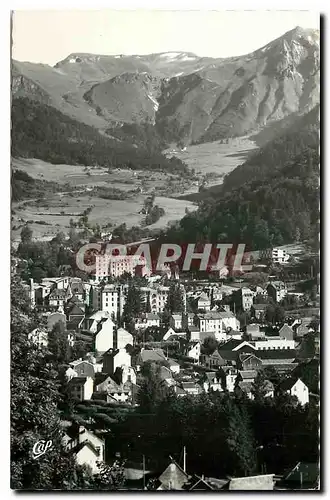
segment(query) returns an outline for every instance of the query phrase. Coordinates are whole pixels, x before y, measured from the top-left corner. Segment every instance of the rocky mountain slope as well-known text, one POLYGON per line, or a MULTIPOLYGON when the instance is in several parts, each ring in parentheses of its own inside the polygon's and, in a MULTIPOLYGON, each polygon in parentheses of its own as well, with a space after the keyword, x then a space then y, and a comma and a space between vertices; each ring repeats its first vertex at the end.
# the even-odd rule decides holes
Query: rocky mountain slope
POLYGON ((105 56, 86 54, 72 54, 52 67, 40 64, 24 63, 13 61, 12 80, 13 95, 28 97, 48 104, 77 120, 103 130, 120 127, 124 124, 154 125, 158 135, 167 141, 183 144, 205 142, 257 132, 294 114, 299 116, 308 112, 319 102, 319 32, 298 27, 252 53, 242 56, 222 59, 202 58, 190 53, 183 52, 128 56, 105 56))

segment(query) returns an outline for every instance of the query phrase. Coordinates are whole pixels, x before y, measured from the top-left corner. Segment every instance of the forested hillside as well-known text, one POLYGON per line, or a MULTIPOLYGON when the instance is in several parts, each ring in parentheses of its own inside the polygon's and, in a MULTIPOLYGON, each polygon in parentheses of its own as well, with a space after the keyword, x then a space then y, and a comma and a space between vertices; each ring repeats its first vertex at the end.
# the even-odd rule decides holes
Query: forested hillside
POLYGON ((189 176, 189 170, 183 162, 175 157, 169 159, 162 155, 159 149, 155 149, 151 152, 142 147, 132 146, 131 142, 113 139, 108 136, 102 134, 94 128, 74 120, 52 107, 24 98, 13 99, 12 106, 12 153, 13 157, 38 158, 56 164, 98 165, 110 168, 115 167, 124 167, 136 170, 140 169, 149 170, 159 170, 189 176))
POLYGON ((286 128, 272 140, 268 142, 261 148, 251 155, 246 162, 232 171, 224 178, 223 189, 238 187, 253 180, 262 180, 282 169, 288 160, 297 156, 307 148, 319 146, 319 106, 316 106, 312 111, 296 120, 293 126, 286 128))

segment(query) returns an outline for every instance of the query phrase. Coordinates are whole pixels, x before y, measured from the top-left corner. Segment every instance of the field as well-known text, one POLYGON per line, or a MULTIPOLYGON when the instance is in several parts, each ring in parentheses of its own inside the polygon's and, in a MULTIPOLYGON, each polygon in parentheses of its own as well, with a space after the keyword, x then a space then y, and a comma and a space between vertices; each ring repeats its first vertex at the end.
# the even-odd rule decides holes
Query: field
POLYGON ((63 191, 48 196, 46 201, 31 200, 12 204, 12 242, 17 245, 21 229, 27 221, 32 227, 35 239, 50 239, 59 231, 68 232, 70 219, 77 221, 81 213, 87 208, 93 207, 88 217, 92 224, 98 223, 101 227, 110 224, 114 226, 124 223, 129 227, 141 224, 144 215, 139 213, 147 196, 152 193, 156 194, 155 203, 165 209, 165 215, 148 228, 161 229, 167 227, 167 225, 184 217, 186 210, 193 211, 198 206, 191 201, 175 198, 186 194, 198 192, 199 185, 203 182, 207 188, 222 183, 223 176, 245 160, 246 154, 254 148, 255 144, 247 138, 232 139, 229 144, 210 143, 187 147, 186 151, 168 152, 169 156, 174 155, 182 159, 191 168, 195 170, 199 180, 193 183, 174 175, 160 172, 136 171, 125 169, 116 169, 110 172, 103 168, 94 166, 87 167, 76 165, 55 165, 36 159, 12 159, 12 167, 27 172, 31 177, 41 180, 53 181, 63 185, 63 191), (92 192, 95 187, 114 188, 126 193, 128 199, 120 200, 110 200, 99 197, 92 192))
MULTIPOLYGON (((223 175, 225 175, 244 162, 249 152, 256 148, 256 144, 247 137, 242 137, 230 140, 228 144, 221 144, 219 141, 197 145, 189 146, 183 151, 170 149, 165 151, 167 156, 176 156, 186 163, 190 168, 195 170, 196 174, 200 177, 207 176, 206 183, 206 187, 222 184, 223 175)), ((198 182, 185 190, 184 195, 198 192, 198 182)))
MULTIPOLYGON (((88 217, 91 224, 98 224, 102 227, 110 223, 114 226, 124 223, 129 227, 140 225, 145 215, 139 213, 143 206, 146 196, 153 192, 161 194, 162 190, 158 186, 166 186, 167 181, 177 182, 174 176, 156 172, 117 170, 110 173, 101 168, 77 166, 73 165, 54 165, 35 159, 13 159, 13 167, 24 171, 34 178, 57 182, 63 185, 63 191, 49 196, 45 202, 30 200, 12 204, 12 242, 17 244, 22 226, 28 221, 36 239, 51 239, 58 231, 69 231, 70 218, 77 222, 80 215, 86 208, 93 207, 88 217), (129 194, 126 200, 108 200, 89 194, 95 186, 104 186, 118 189, 125 191, 140 190, 133 195, 129 194), (65 185, 75 188, 73 192, 69 193, 65 185)), ((154 203, 165 209, 165 215, 156 223, 148 227, 152 229, 165 228, 169 222, 181 219, 185 214, 186 207, 191 211, 198 207, 193 203, 185 200, 179 200, 162 196, 157 196, 154 203)))

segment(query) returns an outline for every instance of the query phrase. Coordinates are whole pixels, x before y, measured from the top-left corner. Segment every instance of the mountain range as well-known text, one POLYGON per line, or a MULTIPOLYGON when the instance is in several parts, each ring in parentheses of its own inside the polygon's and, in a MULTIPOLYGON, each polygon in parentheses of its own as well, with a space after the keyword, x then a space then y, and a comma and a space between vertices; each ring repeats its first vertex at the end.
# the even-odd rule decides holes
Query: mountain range
POLYGON ((208 142, 224 138, 240 136, 275 129, 283 123, 309 113, 319 102, 320 64, 319 31, 297 27, 252 53, 238 57, 224 58, 199 57, 189 52, 173 52, 144 55, 123 55, 107 56, 82 53, 71 54, 53 67, 43 64, 12 61, 12 97, 26 97, 55 108, 76 121, 95 127, 103 134, 118 136, 118 130, 138 127, 154 129, 156 135, 167 143, 186 144, 208 142))

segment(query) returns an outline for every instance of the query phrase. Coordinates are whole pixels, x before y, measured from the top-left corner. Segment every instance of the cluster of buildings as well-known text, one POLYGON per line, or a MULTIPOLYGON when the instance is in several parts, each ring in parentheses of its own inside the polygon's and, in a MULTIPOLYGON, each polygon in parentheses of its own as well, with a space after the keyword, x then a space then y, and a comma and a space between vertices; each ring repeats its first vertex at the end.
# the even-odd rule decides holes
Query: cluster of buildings
MULTIPOLYGON (((279 303, 290 292, 282 281, 271 281, 265 287, 212 283, 198 283, 180 284, 183 302, 183 311, 172 312, 165 325, 163 314, 171 288, 159 277, 148 277, 147 285, 139 287, 145 312, 134 318, 134 329, 136 333, 152 329, 158 332, 157 342, 152 343, 140 342, 137 346, 136 337, 120 324, 120 320, 124 310, 128 285, 118 282, 110 284, 103 279, 111 269, 111 276, 119 276, 125 273, 136 274, 136 266, 146 267, 140 257, 138 263, 129 259, 97 263, 98 279, 86 281, 76 277, 45 278, 39 283, 30 282, 27 286, 32 306, 39 308, 45 319, 45 325, 30 332, 29 338, 41 347, 47 347, 49 332, 60 324, 72 347, 78 339, 86 344, 86 352, 78 359, 71 361, 66 372, 70 394, 77 401, 101 400, 106 403, 136 405, 142 369, 145 363, 155 363, 159 365, 159 374, 167 386, 172 388, 178 397, 193 396, 206 392, 232 392, 240 390, 253 400, 253 386, 260 369, 271 368, 285 376, 284 381, 276 388, 270 380, 264 380, 264 396, 271 398, 279 391, 284 391, 297 397, 298 402, 303 405, 309 403, 310 389, 296 373, 299 362, 299 349, 304 336, 311 331, 311 318, 296 320, 277 326, 270 335, 264 322, 267 303, 255 303, 255 298, 260 295, 279 303), (241 311, 251 311, 251 323, 242 326, 236 314, 228 305, 219 305, 225 297, 233 294, 241 311), (213 348, 205 348, 210 343, 213 348), (190 304, 194 304, 193 313, 190 304), (177 347, 173 352, 174 343, 177 347)), ((94 472, 98 471, 97 463, 104 461, 104 440, 84 428, 71 426, 66 429, 66 448, 74 450, 80 463, 88 463, 94 472)))

